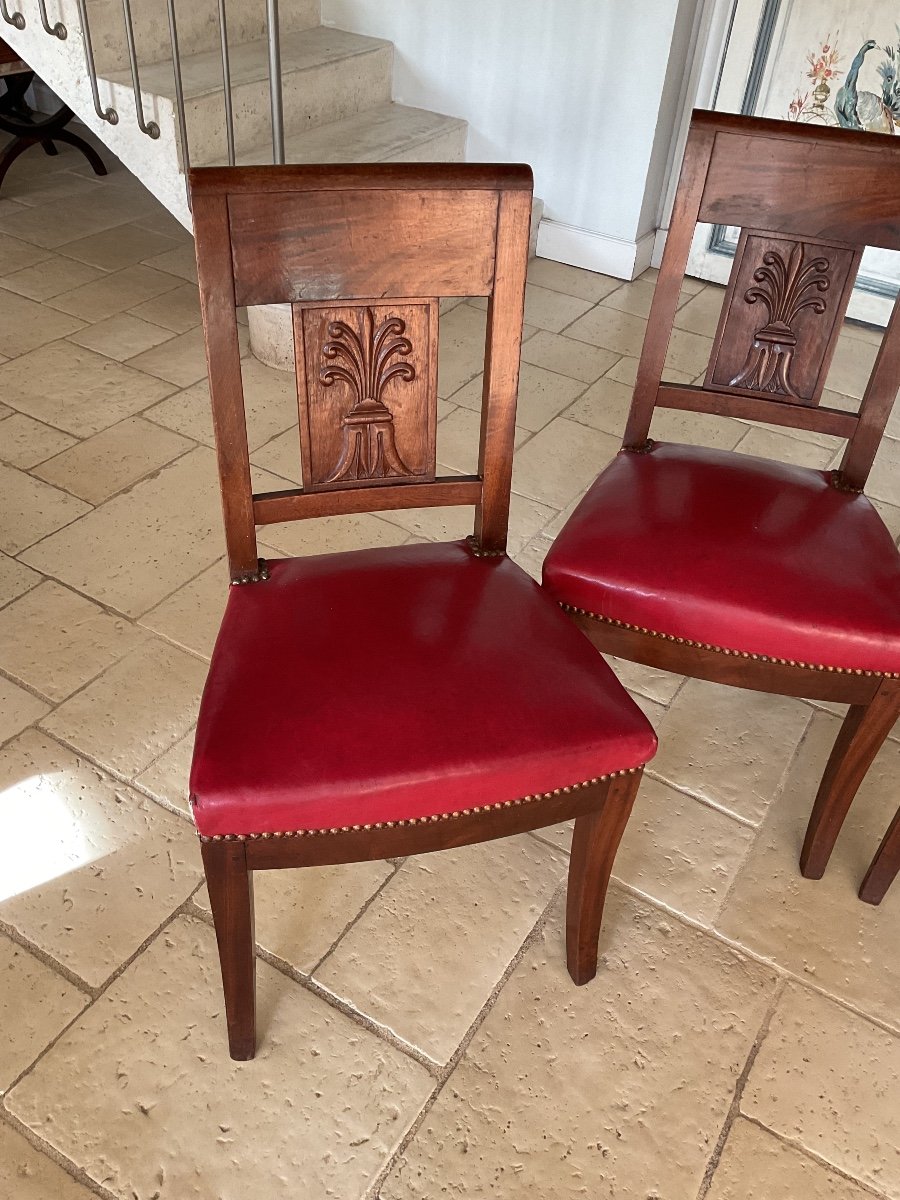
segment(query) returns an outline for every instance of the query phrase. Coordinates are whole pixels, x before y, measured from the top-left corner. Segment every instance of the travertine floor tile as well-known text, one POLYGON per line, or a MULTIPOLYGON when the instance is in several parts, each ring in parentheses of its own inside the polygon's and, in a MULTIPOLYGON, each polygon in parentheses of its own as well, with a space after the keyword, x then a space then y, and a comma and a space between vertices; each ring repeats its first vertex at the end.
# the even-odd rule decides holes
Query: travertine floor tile
MULTIPOLYGON (((525 324, 558 333, 593 307, 593 301, 580 298, 530 282, 526 284, 525 305, 525 324)), ((480 297, 469 301, 473 306, 486 311, 487 307, 487 297, 480 297)))
POLYGON ((198 288, 192 284, 181 284, 173 290, 166 293, 162 296, 146 301, 130 310, 131 314, 177 333, 182 333, 200 324, 201 320, 198 288))
POLYGON ((85 320, 96 322, 174 289, 177 285, 172 276, 162 271, 156 271, 141 264, 137 264, 55 297, 47 303, 59 311, 79 316, 85 320))
POLYGON ((605 306, 647 319, 655 290, 655 281, 640 279, 630 282, 626 282, 608 295, 603 302, 605 306))
POLYGON ((129 223, 76 240, 67 242, 60 252, 71 258, 109 272, 115 272, 136 264, 146 259, 177 247, 175 239, 160 233, 129 223))
POLYGON ((65 492, 50 486, 15 468, 0 464, 0 549, 9 554, 16 554, 56 530, 67 525, 78 517, 90 511, 89 505, 65 492))
MULTIPOLYGON (((404 544, 409 536, 407 531, 386 519, 364 513, 331 516, 312 520, 304 520, 267 526, 259 531, 266 544, 285 556, 301 556, 332 553, 378 546, 396 546, 404 544)), ((260 554, 265 555, 261 542, 260 554)))
POLYGON ((513 486, 516 491, 555 508, 563 508, 586 488, 619 450, 622 439, 587 428, 564 417, 559 417, 530 439, 519 451, 514 465, 513 486))
POLYGON ((259 466, 299 486, 302 482, 301 452, 298 426, 295 424, 263 445, 253 452, 251 466, 259 466))
POLYGON ((827 377, 827 388, 846 396, 858 398, 862 396, 877 354, 877 346, 843 334, 839 337, 835 353, 827 377))
MULTIPOLYGON (((427 540, 448 541, 466 537, 473 532, 473 516, 471 507, 444 506, 435 508, 395 510, 382 514, 384 519, 403 528, 417 537, 427 540)), ((509 555, 517 555, 531 539, 544 528, 554 515, 554 508, 514 493, 511 496, 508 550, 509 555)))
POLYGON ((621 286, 622 281, 613 277, 585 270, 547 259, 535 258, 529 263, 528 272, 529 282, 576 297, 596 303, 621 286))
POLYGON ((523 835, 408 859, 314 975, 323 985, 437 1061, 448 1061, 507 966, 549 901, 565 870, 563 858, 535 839, 523 835))
POLYGON ((745 1119, 739 1118, 730 1132, 706 1200, 793 1200, 868 1200, 872 1194, 821 1165, 745 1119))
POLYGON ((214 455, 207 447, 192 451, 61 532, 48 538, 24 553, 28 564, 53 575, 83 592, 136 618, 222 555, 223 540, 214 455))
POLYGON ((669 782, 758 825, 776 794, 811 717, 811 709, 801 701, 717 684, 690 678, 678 693, 660 730, 660 748, 651 769, 669 782))
POLYGON ((9 464, 26 470, 75 444, 74 438, 23 413, 13 413, 0 423, 0 459, 9 464))
POLYGON ((606 304, 600 304, 567 328, 567 336, 626 355, 639 356, 645 335, 647 323, 645 319, 611 308, 606 304))
POLYGON ((197 276, 196 257, 193 244, 188 243, 143 260, 147 265, 160 271, 169 273, 174 276, 196 284, 197 276))
MULTIPOLYGON (((2 291, 3 320, 0 324, 0 352, 9 358, 23 355, 81 328, 84 322, 72 316, 50 310, 45 305, 15 293, 2 291)), ((6 394, 8 386, 5 377, 1 393, 9 403, 16 407, 15 403, 6 394)))
MULTIPOLYGON (((296 390, 293 374, 267 367, 252 356, 244 359, 241 364, 250 451, 254 451, 298 422, 296 390)), ((148 418, 207 445, 214 445, 208 383, 203 379, 146 412, 148 418)))
MULTIPOLYGON (((542 428, 551 420, 569 406, 584 389, 584 384, 579 380, 524 362, 521 366, 516 417, 516 424, 522 429, 533 432, 542 428)), ((480 414, 482 403, 483 375, 479 374, 452 397, 452 402, 480 414)), ((475 448, 477 456, 477 430, 475 448)), ((439 429, 439 451, 440 455, 440 433, 439 429)))
POLYGON ((900 1029, 900 967, 895 950, 900 901, 900 888, 894 886, 878 908, 860 902, 855 894, 884 832, 898 807, 897 780, 900 776, 900 745, 889 739, 868 772, 843 827, 823 879, 803 880, 797 867, 804 834, 824 767, 841 724, 835 716, 817 713, 777 802, 773 804, 717 923, 722 932, 787 969, 900 1029))
POLYGON ((817 994, 790 986, 779 1002, 768 1033, 756 1059, 741 1100, 741 1111, 795 1144, 812 1151, 841 1170, 892 1198, 900 1196, 900 1132, 896 1119, 897 1080, 900 1076, 900 1039, 817 994))
MULTIPOLYGON (((96 268, 55 255, 27 268, 0 277, 0 287, 37 301, 42 301, 100 278, 104 273, 96 268)), ((2 263, 1 269, 6 270, 6 264, 2 263)))
POLYGON ((866 493, 871 497, 886 501, 894 505, 900 505, 900 441, 885 436, 881 443, 866 486, 866 493))
POLYGON ((638 692, 666 706, 671 702, 684 681, 684 677, 638 663, 631 663, 626 660, 607 655, 607 660, 617 676, 629 690, 638 692))
POLYGON ((552 539, 540 533, 528 542, 514 557, 516 562, 524 569, 539 583, 541 582, 543 562, 552 545, 552 539))
POLYGON ((189 895, 202 876, 196 838, 188 824, 151 800, 123 786, 37 731, 28 731, 5 750, 0 767, 3 826, 8 831, 0 846, 3 885, 0 920, 92 986, 100 986, 189 895))
POLYGON ((592 346, 584 342, 545 330, 540 330, 522 345, 522 361, 585 383, 592 383, 603 375, 618 359, 616 352, 592 346))
POLYGON ((52 345, 21 356, 0 367, 0 392, 11 406, 40 420, 81 438, 87 437, 146 407, 172 391, 172 385, 66 341, 58 341, 52 345))
POLYGON ((145 643, 55 710, 44 722, 45 728, 79 750, 128 777, 137 775, 162 753, 173 746, 194 723, 207 668, 204 662, 178 648, 154 639, 145 643))
POLYGON ((551 922, 517 967, 381 1193, 382 1200, 431 1200, 437 1181, 449 1181, 459 1194, 517 1200, 523 1197, 664 1197, 668 1200, 694 1200, 732 1098, 734 1087, 770 1001, 774 981, 762 968, 738 958, 714 941, 613 890, 608 901, 601 944, 602 960, 596 981, 576 989, 565 970, 562 901, 557 904, 551 922))
POLYGON ((189 775, 196 731, 193 727, 187 734, 136 777, 135 782, 164 803, 190 816, 189 791, 189 775))
POLYGON ((82 329, 71 335, 69 340, 114 360, 122 362, 172 338, 172 332, 129 313, 118 313, 113 316, 82 329))
POLYGON ((141 643, 145 635, 124 619, 109 614, 90 601, 53 581, 49 579, 0 611, 0 668, 55 702, 62 700, 141 643))
POLYGON ((229 586, 229 574, 227 562, 222 558, 141 618, 141 624, 171 640, 207 658, 211 655, 227 599, 229 586))
MULTIPOLYGON (((624 383, 630 387, 634 388, 639 359, 633 355, 640 352, 637 351, 630 355, 624 355, 606 374, 611 378, 624 383)), ((691 373, 675 369, 667 363, 664 368, 662 377, 666 382, 685 383, 692 383, 697 373, 691 373)))
POLYGON ((184 389, 207 376, 207 366, 202 328, 198 327, 175 337, 160 346, 143 352, 130 361, 129 365, 166 380, 184 389))
POLYGON ((724 288, 711 285, 705 287, 686 303, 679 308, 675 315, 674 324, 678 328, 707 337, 714 337, 717 328, 725 293, 724 288))
MULTIPOLYGON (((459 407, 440 421, 437 427, 437 460, 439 465, 460 473, 469 474, 477 472, 480 432, 480 414, 467 407, 459 407)), ((529 437, 528 430, 516 425, 514 442, 517 448, 529 437)))
POLYGON ((46 481, 63 488, 95 505, 101 503, 117 492, 163 466, 193 447, 194 443, 172 431, 138 417, 132 417, 111 426, 40 465, 34 473, 46 481))
POLYGON ((676 327, 672 330, 666 357, 666 375, 671 370, 687 373, 692 378, 706 371, 712 348, 712 338, 704 336, 676 327))
POLYGON ((94 1193, 73 1179, 60 1167, 49 1158, 33 1148, 27 1139, 4 1124, 0 1122, 0 1189, 19 1200, 93 1200, 94 1193))
POLYGON ((260 1049, 254 1062, 237 1064, 228 1058, 214 934, 202 921, 179 918, 140 957, 11 1094, 7 1104, 18 1118, 70 1157, 120 1200, 157 1194, 160 1200, 273 1198, 282 1194, 360 1200, 430 1093, 434 1083, 424 1069, 264 963, 259 964, 260 1049))
POLYGON ((89 202, 74 203, 71 195, 75 180, 66 190, 69 194, 58 197, 36 207, 30 207, 19 213, 3 216, 0 221, 3 232, 46 249, 53 249, 75 239, 126 223, 128 212, 120 197, 111 191, 104 195, 104 190, 95 187, 81 188, 89 202))
MULTIPOLYGON (((0 261, 3 265, 4 274, 11 274, 32 266, 51 257, 51 252, 24 241, 0 232, 0 261)), ((11 211, 0 213, 0 219, 7 215, 18 215, 28 211, 24 209, 18 209, 15 214, 11 211)))
POLYGON ((615 380, 607 375, 599 379, 574 402, 565 414, 567 418, 610 434, 621 439, 624 434, 625 427, 633 396, 633 387, 615 380))
POLYGON ((36 586, 41 580, 41 575, 4 553, 0 552, 0 606, 4 605, 36 586))
MULTIPOLYGON (((263 872, 257 872, 254 881, 256 939, 260 946, 299 971, 309 973, 326 954, 394 870, 390 863, 376 861, 343 865, 263 872)), ((200 907, 209 912, 208 894, 205 885, 195 898, 200 907)))
POLYGON ((742 453, 816 469, 823 470, 828 466, 834 453, 830 448, 813 444, 798 438, 777 433, 767 429, 751 427, 735 448, 742 453))
POLYGON ((438 393, 441 398, 448 398, 483 369, 484 362, 486 323, 486 313, 469 304, 461 304, 441 319, 439 333, 438 393))
MULTIPOLYGON (((20 1074, 30 1066, 50 1043, 87 1004, 89 997, 7 936, 0 934, 0 1022, 4 1035, 0 1043, 0 1094, 6 1090, 20 1074)), ((0 1149, 0 1185, 3 1178, 2 1153, 0 1149)))

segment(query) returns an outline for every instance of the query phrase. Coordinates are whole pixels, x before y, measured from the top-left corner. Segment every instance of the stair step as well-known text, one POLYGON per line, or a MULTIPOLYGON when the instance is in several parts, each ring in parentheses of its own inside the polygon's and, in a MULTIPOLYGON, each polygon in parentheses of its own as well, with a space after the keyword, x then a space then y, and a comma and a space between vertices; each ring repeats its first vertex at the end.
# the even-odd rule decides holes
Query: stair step
MULTIPOLYGON (((448 161, 464 161, 467 125, 464 120, 394 103, 380 104, 350 117, 285 138, 285 156, 288 163, 308 163, 448 161)), ((239 166, 271 162, 271 142, 267 141, 238 155, 239 166)))
MULTIPOLYGON (((125 69, 128 65, 122 0, 87 0, 87 9, 98 72, 104 76, 125 69)), ((182 55, 192 55, 219 49, 218 0, 184 0, 176 6, 180 51, 182 55)), ((166 0, 136 0, 132 4, 136 46, 141 67, 171 58, 171 51, 166 0)), ((263 38, 266 32, 266 0, 242 0, 227 5, 228 41, 233 46, 263 38)), ((283 34, 317 26, 320 22, 320 0, 291 0, 281 5, 280 26, 283 34)))
MULTIPOLYGON (((368 107, 390 102, 393 46, 390 42, 321 26, 284 35, 281 40, 284 111, 286 134, 295 134, 352 116, 368 107)), ((231 47, 230 64, 236 147, 240 150, 271 142, 267 41, 263 39, 231 47)), ((221 55, 216 50, 181 58, 187 128, 193 158, 213 157, 200 151, 204 147, 225 147, 225 118, 221 55)), ((149 107, 155 95, 174 101, 175 91, 172 59, 144 67, 141 72, 141 90, 149 107)), ((115 84, 130 85, 130 72, 118 71, 107 76, 115 84)))

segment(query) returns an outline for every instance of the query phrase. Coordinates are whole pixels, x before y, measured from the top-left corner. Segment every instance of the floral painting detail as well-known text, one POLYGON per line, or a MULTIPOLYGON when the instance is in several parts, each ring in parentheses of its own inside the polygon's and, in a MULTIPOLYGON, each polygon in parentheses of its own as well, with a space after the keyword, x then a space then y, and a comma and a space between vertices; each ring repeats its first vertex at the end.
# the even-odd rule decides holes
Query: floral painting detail
POLYGON ((330 363, 319 372, 322 384, 329 388, 339 381, 348 385, 356 401, 341 420, 342 444, 339 460, 324 482, 333 483, 343 480, 358 480, 410 476, 414 473, 403 460, 396 446, 393 415, 382 401, 384 390, 392 379, 415 380, 415 369, 411 363, 404 361, 390 362, 397 355, 408 355, 413 351, 409 339, 404 336, 406 325, 399 317, 389 317, 376 326, 376 313, 368 306, 363 312, 363 329, 355 329, 343 320, 330 322, 327 329, 328 339, 323 346, 323 356, 330 363))
POLYGON ((744 298, 751 305, 762 302, 768 313, 768 321, 756 331, 743 368, 730 382, 730 386, 785 395, 795 399, 801 399, 790 381, 791 362, 797 341, 794 323, 802 310, 809 309, 820 315, 826 311, 826 302, 822 295, 830 286, 828 275, 830 264, 826 258, 818 256, 805 263, 803 243, 798 242, 793 245, 788 261, 777 251, 769 250, 763 255, 762 264, 753 274, 754 286, 748 289, 744 298))
POLYGON ((841 73, 841 62, 836 38, 829 34, 819 47, 806 55, 807 66, 806 76, 814 85, 811 91, 798 89, 789 104, 787 116, 789 120, 825 124, 835 124, 835 118, 826 106, 831 94, 831 84, 841 73))

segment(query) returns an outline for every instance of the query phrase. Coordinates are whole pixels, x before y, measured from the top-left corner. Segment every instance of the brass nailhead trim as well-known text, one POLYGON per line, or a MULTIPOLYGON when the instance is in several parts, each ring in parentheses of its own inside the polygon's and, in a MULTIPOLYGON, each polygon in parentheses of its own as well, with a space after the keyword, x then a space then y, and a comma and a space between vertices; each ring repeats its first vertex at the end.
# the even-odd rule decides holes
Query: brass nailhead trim
POLYGON ((265 581, 269 579, 269 574, 268 565, 265 559, 259 558, 256 573, 250 573, 231 580, 231 586, 239 586, 247 584, 265 581))
POLYGON ((560 602, 560 607, 567 612, 588 617, 601 622, 649 636, 730 656, 817 671, 880 678, 900 678, 900 672, 878 672, 869 670, 845 668, 787 659, 728 648, 662 632, 597 614, 588 610, 560 602))
POLYGON ((487 805, 476 806, 451 812, 384 822, 350 825, 338 827, 244 834, 198 835, 201 842, 240 841, 277 838, 329 836, 361 831, 367 831, 432 823, 533 803, 558 795, 565 794, 615 778, 633 774, 643 770, 643 764, 639 767, 628 768, 548 791, 487 805))
POLYGON ((841 492, 852 494, 860 495, 864 494, 864 489, 853 487, 844 482, 842 474, 840 470, 833 470, 828 472, 829 482, 833 488, 841 492))
POLYGON ((481 548, 474 535, 468 535, 466 541, 469 551, 476 557, 483 558, 506 557, 506 550, 485 550, 481 548))
POLYGON ((642 443, 631 446, 624 446, 618 453, 646 454, 651 453, 656 447, 656 442, 652 439, 648 438, 642 443))

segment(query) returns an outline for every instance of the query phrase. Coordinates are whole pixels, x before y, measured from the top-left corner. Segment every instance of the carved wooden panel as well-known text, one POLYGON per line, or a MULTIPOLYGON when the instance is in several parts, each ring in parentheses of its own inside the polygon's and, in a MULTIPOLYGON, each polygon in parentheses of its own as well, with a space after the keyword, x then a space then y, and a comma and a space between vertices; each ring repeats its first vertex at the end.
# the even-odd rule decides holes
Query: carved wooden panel
POLYGON ((705 381, 706 388, 787 400, 793 403, 818 404, 860 261, 860 251, 846 243, 822 241, 811 242, 773 233, 743 229, 740 238, 705 381))
POLYGON ((300 414, 300 434, 304 490, 315 491, 434 480, 436 462, 436 429, 438 300, 347 301, 338 305, 294 304, 294 334, 300 414))

